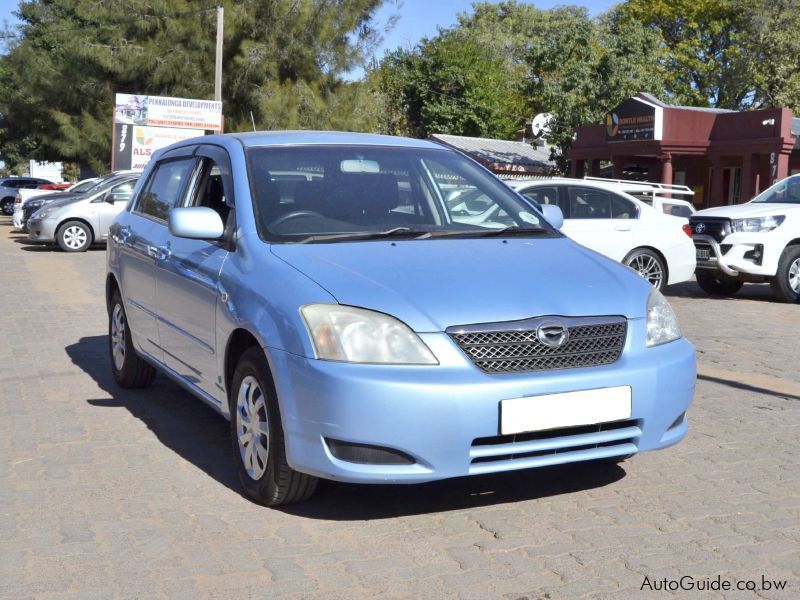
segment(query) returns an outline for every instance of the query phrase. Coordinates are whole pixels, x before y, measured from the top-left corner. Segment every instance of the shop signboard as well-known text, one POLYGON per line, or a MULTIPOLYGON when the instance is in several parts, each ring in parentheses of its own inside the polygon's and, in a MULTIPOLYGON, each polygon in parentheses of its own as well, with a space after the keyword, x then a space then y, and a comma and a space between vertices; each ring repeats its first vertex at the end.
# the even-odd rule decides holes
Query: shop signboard
POLYGON ((663 120, 663 108, 634 97, 623 102, 607 114, 605 123, 606 127, 606 141, 611 142, 637 141, 648 140, 662 140, 663 120))

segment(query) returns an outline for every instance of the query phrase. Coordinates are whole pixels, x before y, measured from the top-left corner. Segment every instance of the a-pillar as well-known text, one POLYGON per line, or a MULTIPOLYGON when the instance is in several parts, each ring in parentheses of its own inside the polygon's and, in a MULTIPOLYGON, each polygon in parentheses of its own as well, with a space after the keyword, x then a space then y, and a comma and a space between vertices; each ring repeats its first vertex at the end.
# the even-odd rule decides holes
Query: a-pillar
MULTIPOLYGON (((662 169, 661 172, 661 184, 672 185, 673 181, 673 174, 672 163, 670 154, 665 154, 660 157, 662 169)), ((671 197, 671 193, 667 192, 664 195, 667 197, 671 197)))

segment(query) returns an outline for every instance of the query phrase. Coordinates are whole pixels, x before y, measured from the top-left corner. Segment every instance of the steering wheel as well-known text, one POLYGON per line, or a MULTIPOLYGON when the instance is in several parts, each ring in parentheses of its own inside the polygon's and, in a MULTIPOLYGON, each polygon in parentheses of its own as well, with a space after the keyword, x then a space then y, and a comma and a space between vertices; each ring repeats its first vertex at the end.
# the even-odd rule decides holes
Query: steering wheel
POLYGON ((270 222, 270 227, 273 228, 294 219, 304 217, 316 217, 324 219, 325 217, 321 214, 317 212, 306 210, 300 210, 296 211, 290 212, 278 218, 271 223, 270 222))

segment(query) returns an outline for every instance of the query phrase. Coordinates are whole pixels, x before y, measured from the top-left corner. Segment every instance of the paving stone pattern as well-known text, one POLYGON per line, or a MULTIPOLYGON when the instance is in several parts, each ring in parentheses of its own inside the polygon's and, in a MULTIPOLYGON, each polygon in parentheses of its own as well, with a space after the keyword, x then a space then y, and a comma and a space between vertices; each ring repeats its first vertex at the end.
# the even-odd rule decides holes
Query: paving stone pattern
MULTIPOLYGON (((106 317, 103 296, 105 250, 76 255, 25 244, 3 216, 0 228, 0 598, 497 598, 662 597, 665 593, 639 591, 646 575, 651 581, 687 576, 761 581, 761 577, 788 580, 788 590, 730 593, 726 597, 800 598, 800 392, 800 306, 774 303, 765 287, 749 285, 734 299, 709 299, 691 282, 668 291, 686 334, 697 346, 701 369, 687 440, 668 451, 641 454, 621 466, 586 464, 415 486, 360 486, 324 483, 315 499, 305 504, 272 511, 243 499, 233 471, 225 421, 162 376, 145 392, 126 392, 113 386, 106 354, 106 317)), ((692 597, 723 597, 723 593, 685 593, 692 597)))

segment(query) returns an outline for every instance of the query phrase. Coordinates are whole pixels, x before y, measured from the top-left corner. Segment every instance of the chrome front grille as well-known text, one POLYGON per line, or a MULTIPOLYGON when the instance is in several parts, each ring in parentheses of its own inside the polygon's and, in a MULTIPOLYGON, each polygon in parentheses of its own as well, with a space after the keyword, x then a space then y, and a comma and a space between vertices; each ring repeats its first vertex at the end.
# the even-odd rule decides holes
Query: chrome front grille
POLYGON ((627 323, 625 317, 612 316, 608 317, 544 317, 522 321, 447 328, 447 333, 478 368, 488 373, 505 373, 577 368, 610 364, 619 359, 625 342, 627 323), (539 327, 560 323, 568 332, 568 339, 559 347, 551 347, 540 340, 539 327))

